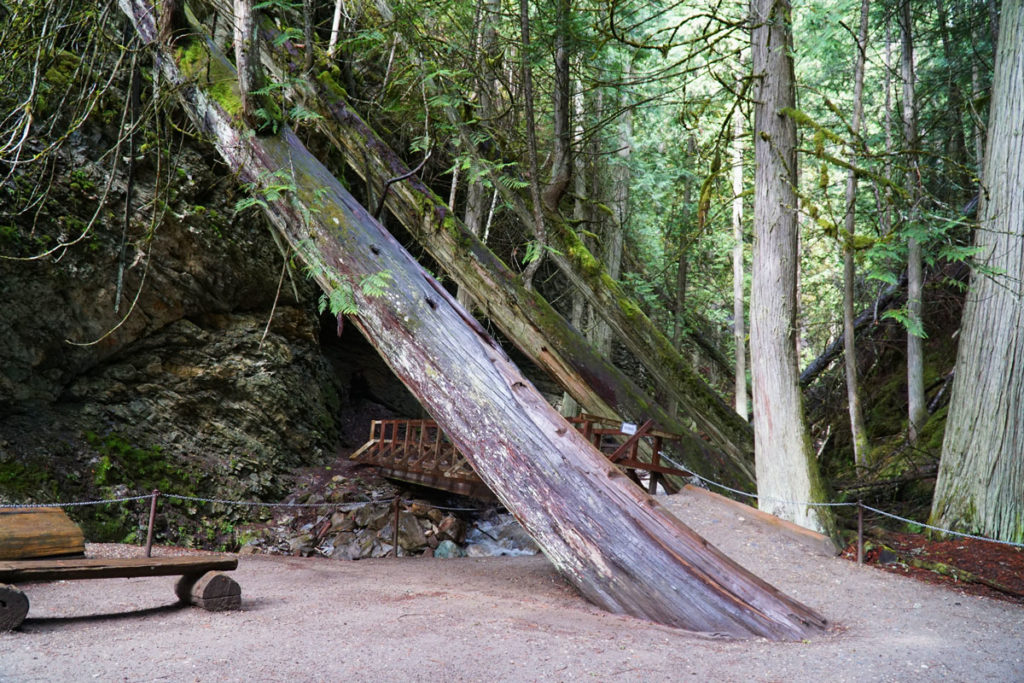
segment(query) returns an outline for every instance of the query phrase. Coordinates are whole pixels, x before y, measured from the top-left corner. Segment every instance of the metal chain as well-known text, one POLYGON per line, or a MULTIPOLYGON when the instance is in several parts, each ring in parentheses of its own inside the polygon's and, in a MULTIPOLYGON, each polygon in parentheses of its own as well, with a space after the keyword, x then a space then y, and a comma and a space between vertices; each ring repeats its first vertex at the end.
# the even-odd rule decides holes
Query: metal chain
MULTIPOLYGON (((198 497, 164 493, 158 493, 118 498, 56 503, 37 503, 15 504, 0 503, 0 509, 78 507, 103 504, 123 503, 151 499, 155 496, 185 501, 256 507, 281 508, 308 508, 331 507, 344 511, 348 511, 375 504, 392 504, 398 497, 351 503, 267 503, 256 501, 241 501, 198 497)), ((761 501, 782 503, 788 505, 815 507, 860 507, 883 516, 945 534, 1019 548, 1024 548, 1024 543, 1008 542, 977 535, 954 531, 905 518, 858 502, 826 502, 820 503, 788 501, 771 497, 760 496, 732 488, 694 473, 693 477, 703 482, 731 492, 761 501)), ((441 510, 456 511, 478 511, 482 508, 431 506, 441 510)))
POLYGON ((0 503, 0 509, 23 508, 45 508, 68 507, 76 507, 114 503, 122 503, 153 498, 151 494, 142 495, 129 497, 108 499, 58 503, 40 503, 8 504, 0 503))

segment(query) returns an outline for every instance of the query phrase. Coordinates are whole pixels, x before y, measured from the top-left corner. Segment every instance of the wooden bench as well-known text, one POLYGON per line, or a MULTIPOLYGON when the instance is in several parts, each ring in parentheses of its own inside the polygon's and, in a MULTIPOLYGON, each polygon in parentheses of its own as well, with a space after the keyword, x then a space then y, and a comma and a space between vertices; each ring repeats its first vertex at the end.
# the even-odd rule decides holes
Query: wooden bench
POLYGON ((222 572, 237 569, 237 557, 223 556, 189 556, 113 559, 91 558, 37 560, 0 561, 0 631, 16 629, 23 621, 28 612, 29 602, 24 592, 11 584, 49 581, 162 576, 180 576, 175 589, 178 598, 185 604, 193 604, 212 611, 236 609, 242 604, 239 584, 222 572))

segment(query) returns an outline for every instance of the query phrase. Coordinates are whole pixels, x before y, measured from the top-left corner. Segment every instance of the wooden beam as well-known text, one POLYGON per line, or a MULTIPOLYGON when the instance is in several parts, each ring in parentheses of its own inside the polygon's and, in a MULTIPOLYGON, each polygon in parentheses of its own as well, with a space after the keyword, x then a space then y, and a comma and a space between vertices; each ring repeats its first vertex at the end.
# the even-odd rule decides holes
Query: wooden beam
POLYGON ((238 559, 231 556, 204 556, 191 556, 144 558, 96 558, 6 561, 0 562, 0 583, 19 583, 64 580, 75 580, 113 578, 125 578, 176 575, 200 575, 208 571, 223 571, 237 569, 238 559))

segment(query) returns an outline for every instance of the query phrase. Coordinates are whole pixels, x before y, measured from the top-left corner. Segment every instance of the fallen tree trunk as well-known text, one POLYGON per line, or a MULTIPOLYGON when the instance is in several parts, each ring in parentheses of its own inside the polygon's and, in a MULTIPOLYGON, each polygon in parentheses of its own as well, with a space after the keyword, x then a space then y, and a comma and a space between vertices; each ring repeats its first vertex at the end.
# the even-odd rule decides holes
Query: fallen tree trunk
MULTIPOLYGON (((896 284, 892 284, 879 296, 871 307, 861 312, 854 320, 854 330, 860 330, 869 323, 878 319, 878 315, 898 303, 903 295, 907 280, 905 273, 896 284)), ((799 376, 799 383, 802 388, 806 388, 839 357, 845 351, 845 334, 840 334, 836 339, 832 341, 820 355, 811 361, 799 376)))
MULTIPOLYGON (((349 317, 471 462, 488 485, 524 526, 555 566, 586 597, 606 609, 696 631, 795 640, 820 631, 826 623, 818 614, 774 589, 720 553, 634 485, 549 406, 473 318, 358 204, 286 126, 277 137, 259 138, 238 125, 218 103, 231 97, 232 69, 208 42, 209 59, 202 59, 190 47, 192 83, 160 45, 154 56, 165 82, 169 82, 195 125, 212 140, 228 167, 255 192, 272 183, 276 191, 262 196, 266 214, 281 234, 304 259, 312 275, 326 292, 346 291, 358 312, 349 317), (382 293, 364 285, 370 280, 388 282, 382 293), (216 102, 204 90, 210 81, 217 83, 216 102)), ((144 0, 118 0, 146 45, 155 43, 154 7, 144 0)))
MULTIPOLYGON (((520 279, 475 235, 445 205, 345 102, 344 94, 328 73, 322 72, 290 86, 292 96, 322 117, 315 124, 345 158, 351 169, 368 182, 384 183, 391 178, 404 178, 388 186, 384 204, 417 241, 458 285, 471 293, 479 308, 535 364, 549 373, 588 413, 640 423, 652 418, 663 430, 682 435, 678 446, 673 445, 672 453, 688 470, 737 488, 752 490, 754 482, 752 453, 710 444, 691 434, 686 424, 668 411, 598 352, 539 293, 525 288, 520 279)), ((276 32, 268 26, 265 55, 271 59, 266 66, 279 75, 296 72, 303 55, 287 41, 279 40, 276 32)), ((676 487, 687 483, 672 477, 676 487)))

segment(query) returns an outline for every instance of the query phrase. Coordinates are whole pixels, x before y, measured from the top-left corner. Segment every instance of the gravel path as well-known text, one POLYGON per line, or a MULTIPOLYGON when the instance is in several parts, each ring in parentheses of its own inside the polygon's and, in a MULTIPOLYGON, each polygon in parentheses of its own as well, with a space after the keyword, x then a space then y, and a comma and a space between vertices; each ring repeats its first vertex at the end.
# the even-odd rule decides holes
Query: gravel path
POLYGON ((541 557, 459 559, 407 558, 352 562, 284 557, 243 556, 234 575, 243 588, 243 609, 237 612, 215 613, 175 606, 172 577, 26 585, 31 602, 29 617, 19 632, 0 634, 0 681, 162 680, 181 681, 345 680, 488 681, 652 680, 659 681, 1024 681, 1024 610, 1018 605, 976 597, 817 554, 708 500, 680 494, 663 500, 682 519, 736 560, 781 589, 823 613, 834 626, 828 633, 809 642, 781 643, 709 639, 598 610, 577 596, 541 557))

